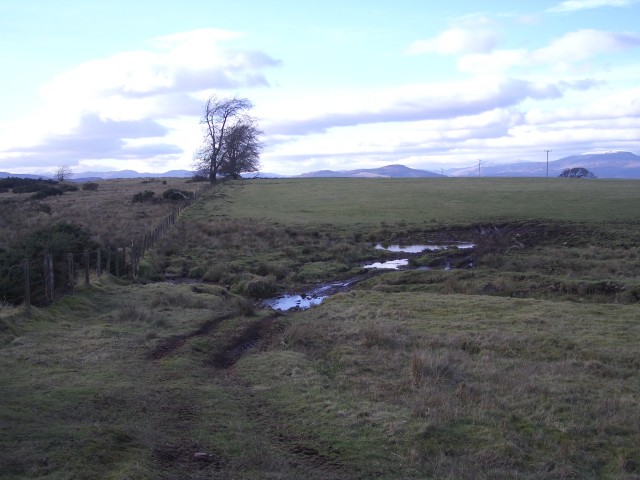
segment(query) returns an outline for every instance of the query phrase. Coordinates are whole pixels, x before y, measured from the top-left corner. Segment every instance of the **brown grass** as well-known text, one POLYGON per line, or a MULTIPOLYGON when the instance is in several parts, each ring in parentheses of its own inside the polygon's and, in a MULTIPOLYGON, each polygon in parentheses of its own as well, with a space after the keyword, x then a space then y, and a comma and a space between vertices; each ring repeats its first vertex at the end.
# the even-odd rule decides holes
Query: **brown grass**
POLYGON ((15 194, 8 192, 0 194, 0 218, 3 223, 0 227, 0 247, 5 247, 14 243, 29 232, 61 221, 75 223, 92 233, 95 240, 103 245, 112 244, 127 244, 157 226, 160 220, 172 212, 180 203, 162 200, 162 193, 169 188, 174 188, 194 192, 202 188, 203 184, 190 182, 186 179, 173 178, 159 179, 138 179, 97 180, 98 190, 86 190, 81 188, 74 192, 66 192, 60 196, 50 197, 40 200, 30 200, 30 194, 15 194), (133 195, 145 190, 153 191, 158 199, 152 202, 136 203, 132 201, 133 195))

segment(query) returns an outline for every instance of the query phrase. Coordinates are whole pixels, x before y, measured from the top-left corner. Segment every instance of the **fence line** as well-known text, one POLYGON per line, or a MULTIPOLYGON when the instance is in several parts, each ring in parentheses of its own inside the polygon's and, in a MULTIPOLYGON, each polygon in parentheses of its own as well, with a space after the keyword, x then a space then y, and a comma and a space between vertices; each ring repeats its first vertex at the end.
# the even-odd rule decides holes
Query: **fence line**
POLYGON ((180 206, 164 217, 155 227, 132 239, 129 244, 109 245, 92 251, 87 249, 80 253, 67 253, 65 258, 55 260, 50 252, 35 259, 24 259, 21 265, 14 265, 0 269, 0 279, 4 276, 23 276, 23 286, 16 280, 16 287, 2 290, 0 300, 15 304, 23 303, 28 314, 32 305, 40 306, 49 305, 62 295, 75 293, 79 275, 83 275, 84 285, 89 286, 93 272, 98 279, 104 274, 137 281, 140 262, 146 252, 156 246, 163 236, 176 224, 184 210, 192 205, 214 186, 208 183, 198 190, 180 206))

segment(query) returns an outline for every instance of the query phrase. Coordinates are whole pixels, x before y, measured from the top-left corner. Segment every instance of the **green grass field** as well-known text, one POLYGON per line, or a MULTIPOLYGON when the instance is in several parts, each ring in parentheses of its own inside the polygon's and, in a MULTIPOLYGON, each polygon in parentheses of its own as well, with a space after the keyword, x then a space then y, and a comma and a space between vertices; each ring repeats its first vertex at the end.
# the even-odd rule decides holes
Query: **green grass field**
POLYGON ((484 178, 407 180, 373 179, 256 180, 223 184, 186 212, 179 223, 144 260, 144 284, 131 285, 105 277, 27 319, 22 308, 0 307, 0 478, 210 479, 330 479, 589 478, 632 479, 640 477, 640 275, 640 183, 634 181, 484 178), (475 250, 415 254, 409 270, 370 274, 361 269, 364 262, 394 256, 373 249, 374 244, 448 240, 475 241, 475 250), (302 291, 320 282, 355 277, 362 281, 310 309, 279 314, 258 307, 257 299, 284 291, 302 291), (472 268, 441 269, 447 263, 472 268))

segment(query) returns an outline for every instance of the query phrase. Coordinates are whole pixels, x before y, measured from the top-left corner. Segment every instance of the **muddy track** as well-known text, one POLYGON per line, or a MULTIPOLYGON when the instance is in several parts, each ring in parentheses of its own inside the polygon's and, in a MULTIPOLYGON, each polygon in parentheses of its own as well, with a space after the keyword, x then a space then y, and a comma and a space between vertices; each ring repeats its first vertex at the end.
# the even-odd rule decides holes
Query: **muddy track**
POLYGON ((272 327, 276 318, 281 315, 275 314, 268 317, 260 319, 250 324, 246 328, 233 338, 220 350, 212 354, 207 362, 208 365, 218 368, 230 368, 241 358, 243 354, 257 346, 262 339, 271 332, 272 327))
POLYGON ((226 314, 207 321, 203 323, 200 327, 193 331, 188 333, 171 337, 162 341, 147 354, 147 359, 158 360, 164 358, 182 346, 188 339, 199 336, 205 335, 211 332, 222 322, 232 317, 232 314, 226 314))

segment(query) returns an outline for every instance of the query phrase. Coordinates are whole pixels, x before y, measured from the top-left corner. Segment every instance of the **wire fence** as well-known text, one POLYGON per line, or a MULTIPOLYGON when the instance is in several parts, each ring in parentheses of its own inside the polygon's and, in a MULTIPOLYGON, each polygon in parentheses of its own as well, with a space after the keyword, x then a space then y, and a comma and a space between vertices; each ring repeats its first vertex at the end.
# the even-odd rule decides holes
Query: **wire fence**
POLYGON ((137 238, 132 239, 128 245, 108 245, 94 250, 86 249, 82 252, 73 252, 55 255, 48 253, 43 256, 23 260, 21 264, 0 267, 0 302, 15 305, 24 304, 27 310, 32 306, 46 306, 65 295, 74 294, 79 286, 87 285, 105 275, 135 281, 138 277, 140 261, 148 250, 154 247, 158 242, 177 222, 184 210, 191 206, 213 187, 208 183, 161 220, 156 226, 137 238))

